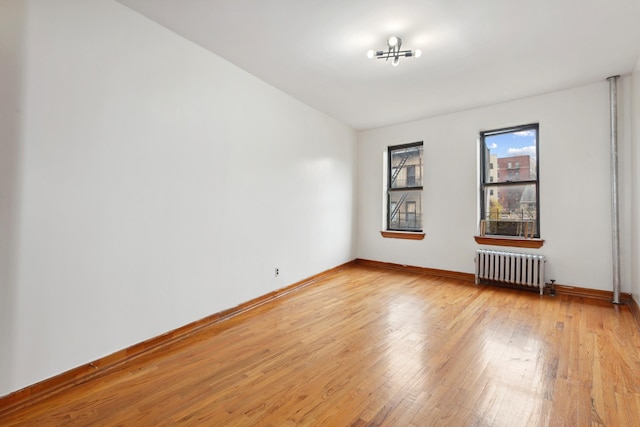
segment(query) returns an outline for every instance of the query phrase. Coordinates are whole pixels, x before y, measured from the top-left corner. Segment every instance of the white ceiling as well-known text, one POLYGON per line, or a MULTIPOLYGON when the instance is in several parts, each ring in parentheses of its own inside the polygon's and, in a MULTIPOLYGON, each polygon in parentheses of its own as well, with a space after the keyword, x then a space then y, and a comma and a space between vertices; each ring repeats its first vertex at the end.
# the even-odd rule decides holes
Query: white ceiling
POLYGON ((369 129, 605 80, 609 76, 630 73, 640 57, 640 0, 243 0, 118 0, 123 4, 200 45, 277 88, 358 130, 369 129), (422 58, 402 58, 398 67, 392 67, 390 62, 366 58, 367 49, 382 50, 386 48, 386 40, 391 34, 403 38, 403 48, 423 50, 422 58))

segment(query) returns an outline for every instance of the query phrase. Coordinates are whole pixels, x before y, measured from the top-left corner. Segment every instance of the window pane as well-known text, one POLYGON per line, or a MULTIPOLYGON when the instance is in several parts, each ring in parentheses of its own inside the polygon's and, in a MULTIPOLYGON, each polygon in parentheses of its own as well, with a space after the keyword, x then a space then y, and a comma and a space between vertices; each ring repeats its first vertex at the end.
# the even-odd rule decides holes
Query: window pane
POLYGON ((418 231, 422 230, 421 217, 421 203, 420 201, 421 191, 409 191, 405 192, 395 191, 389 193, 390 201, 389 224, 389 229, 396 230, 407 230, 418 231))
POLYGON ((395 188, 418 187, 422 186, 422 146, 414 146, 391 151, 391 167, 390 188, 395 188))
POLYGON ((537 133, 535 129, 527 129, 527 130, 490 135, 485 136, 485 182, 516 182, 526 180, 536 180, 536 168, 537 156, 536 143, 537 133))
POLYGON ((485 232, 489 235, 524 236, 527 234, 532 235, 537 235, 536 225, 537 221, 536 214, 537 210, 536 203, 536 184, 523 185, 491 186, 485 188, 484 197, 486 202, 485 207, 484 217, 486 221, 485 232))

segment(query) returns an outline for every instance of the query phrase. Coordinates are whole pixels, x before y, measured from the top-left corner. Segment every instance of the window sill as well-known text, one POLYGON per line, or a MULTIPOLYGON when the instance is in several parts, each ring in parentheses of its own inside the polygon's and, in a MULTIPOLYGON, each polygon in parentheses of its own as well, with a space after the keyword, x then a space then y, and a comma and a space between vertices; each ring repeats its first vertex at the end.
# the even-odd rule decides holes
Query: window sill
POLYGON ((408 240, 423 240, 426 234, 422 232, 412 232, 390 231, 381 231, 382 238, 410 239, 408 240))
POLYGON ((502 246, 518 247, 527 248, 538 248, 542 247, 544 243, 544 239, 534 238, 508 237, 507 236, 474 236, 475 241, 479 244, 502 246))

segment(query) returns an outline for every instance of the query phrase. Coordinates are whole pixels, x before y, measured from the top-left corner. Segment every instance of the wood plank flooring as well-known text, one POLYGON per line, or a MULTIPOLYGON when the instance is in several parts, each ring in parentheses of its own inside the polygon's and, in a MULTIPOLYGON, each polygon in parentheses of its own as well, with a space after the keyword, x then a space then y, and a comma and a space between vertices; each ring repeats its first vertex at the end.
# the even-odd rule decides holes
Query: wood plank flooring
POLYGON ((473 285, 466 282, 354 265, 303 289, 204 329, 179 342, 130 361, 119 370, 5 415, 0 421, 3 426, 25 425, 140 426, 172 425, 249 426, 640 426, 640 334, 628 307, 570 296, 543 297, 531 292, 473 285))

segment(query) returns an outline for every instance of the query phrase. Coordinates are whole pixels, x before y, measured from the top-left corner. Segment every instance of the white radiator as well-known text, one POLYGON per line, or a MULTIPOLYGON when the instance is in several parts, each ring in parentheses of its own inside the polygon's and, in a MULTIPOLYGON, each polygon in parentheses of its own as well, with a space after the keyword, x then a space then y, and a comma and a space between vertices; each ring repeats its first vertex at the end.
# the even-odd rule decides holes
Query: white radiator
POLYGON ((519 285, 534 287, 538 287, 542 296, 545 284, 544 273, 544 269, 546 258, 542 255, 536 255, 486 250, 476 250, 476 268, 475 281, 478 285, 482 279, 487 280, 519 285))

